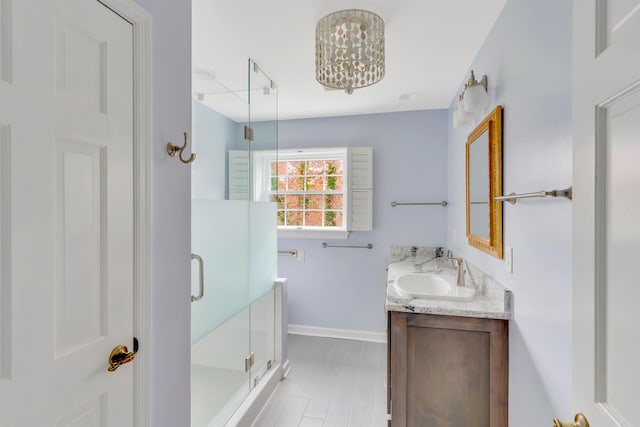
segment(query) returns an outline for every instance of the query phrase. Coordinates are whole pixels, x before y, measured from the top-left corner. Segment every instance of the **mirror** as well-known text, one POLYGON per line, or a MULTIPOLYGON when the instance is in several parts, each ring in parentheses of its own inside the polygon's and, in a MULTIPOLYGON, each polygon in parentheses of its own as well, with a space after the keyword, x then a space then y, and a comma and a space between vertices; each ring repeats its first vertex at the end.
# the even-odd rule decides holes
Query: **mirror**
POLYGON ((502 203, 495 201, 494 197, 502 195, 502 107, 498 106, 469 134, 466 146, 466 232, 469 244, 500 259, 503 258, 502 223, 502 203))

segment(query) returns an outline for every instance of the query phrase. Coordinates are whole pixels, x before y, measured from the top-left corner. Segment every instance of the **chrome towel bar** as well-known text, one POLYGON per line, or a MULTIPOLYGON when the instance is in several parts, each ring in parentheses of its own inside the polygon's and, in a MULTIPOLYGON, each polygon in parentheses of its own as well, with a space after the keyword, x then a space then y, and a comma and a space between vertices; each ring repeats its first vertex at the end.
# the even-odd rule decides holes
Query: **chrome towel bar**
POLYGON ((390 203, 392 207, 400 206, 419 205, 440 205, 444 207, 448 205, 448 201, 434 202, 399 202, 393 201, 390 203))
POLYGON ((373 246, 370 242, 366 245, 341 245, 329 244, 323 241, 322 246, 324 248, 351 248, 368 249, 372 249, 373 246))
POLYGON ((568 188, 561 190, 541 191, 537 192, 525 193, 517 194, 512 192, 508 195, 504 196, 500 196, 494 197, 494 201, 506 201, 512 204, 516 204, 517 199, 528 198, 543 198, 548 196, 555 197, 564 197, 572 200, 572 187, 568 187, 568 188))

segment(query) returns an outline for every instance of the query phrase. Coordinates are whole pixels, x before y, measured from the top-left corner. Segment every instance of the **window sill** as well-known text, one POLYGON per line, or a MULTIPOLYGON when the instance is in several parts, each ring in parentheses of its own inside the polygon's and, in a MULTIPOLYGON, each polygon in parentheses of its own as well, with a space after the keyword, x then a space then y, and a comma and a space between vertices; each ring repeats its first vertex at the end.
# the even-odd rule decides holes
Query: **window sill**
POLYGON ((290 229, 288 230, 278 229, 277 234, 277 238, 290 238, 313 239, 329 239, 344 240, 348 239, 349 235, 349 231, 339 230, 296 230, 290 229))

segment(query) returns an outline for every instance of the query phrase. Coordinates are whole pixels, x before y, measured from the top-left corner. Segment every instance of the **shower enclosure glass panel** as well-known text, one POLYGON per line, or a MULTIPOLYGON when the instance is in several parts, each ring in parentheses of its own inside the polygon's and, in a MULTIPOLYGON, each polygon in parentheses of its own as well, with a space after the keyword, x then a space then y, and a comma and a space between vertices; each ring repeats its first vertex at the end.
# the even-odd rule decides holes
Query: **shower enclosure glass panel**
POLYGON ((250 228, 249 237, 249 267, 250 295, 252 307, 251 314, 251 348, 254 355, 254 363, 252 369, 252 385, 256 386, 275 359, 274 320, 275 303, 274 282, 277 276, 277 252, 276 203, 262 196, 268 185, 256 171, 264 170, 261 166, 256 164, 260 157, 254 155, 256 151, 269 151, 277 154, 278 144, 277 98, 278 90, 275 84, 255 62, 249 60, 249 125, 253 131, 253 140, 250 144, 250 177, 253 199, 249 205, 250 228))
MULTIPOLYGON (((193 150, 198 156, 192 167, 192 252, 202 257, 204 264, 204 298, 192 303, 192 427, 208 427, 223 426, 275 362, 275 301, 274 282, 277 275, 276 206, 273 201, 252 201, 264 189, 256 187, 252 152, 257 148, 277 153, 277 88, 250 59, 242 68, 245 79, 235 79, 234 86, 226 86, 218 81, 216 74, 194 67, 193 136, 193 150), (253 122, 251 118, 259 115, 264 122, 253 122), (252 142, 249 137, 251 128, 255 128, 252 142)), ((198 270, 195 261, 192 272, 192 295, 198 294, 198 270)))

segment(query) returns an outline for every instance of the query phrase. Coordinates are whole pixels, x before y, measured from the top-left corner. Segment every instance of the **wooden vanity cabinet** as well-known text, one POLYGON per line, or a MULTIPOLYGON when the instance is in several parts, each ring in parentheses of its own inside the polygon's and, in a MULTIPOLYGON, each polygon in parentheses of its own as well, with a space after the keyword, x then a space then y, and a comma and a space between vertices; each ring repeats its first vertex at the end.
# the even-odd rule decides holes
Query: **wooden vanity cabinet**
POLYGON ((508 423, 508 320, 394 312, 388 312, 388 372, 390 376, 388 393, 392 427, 506 427, 508 423))

